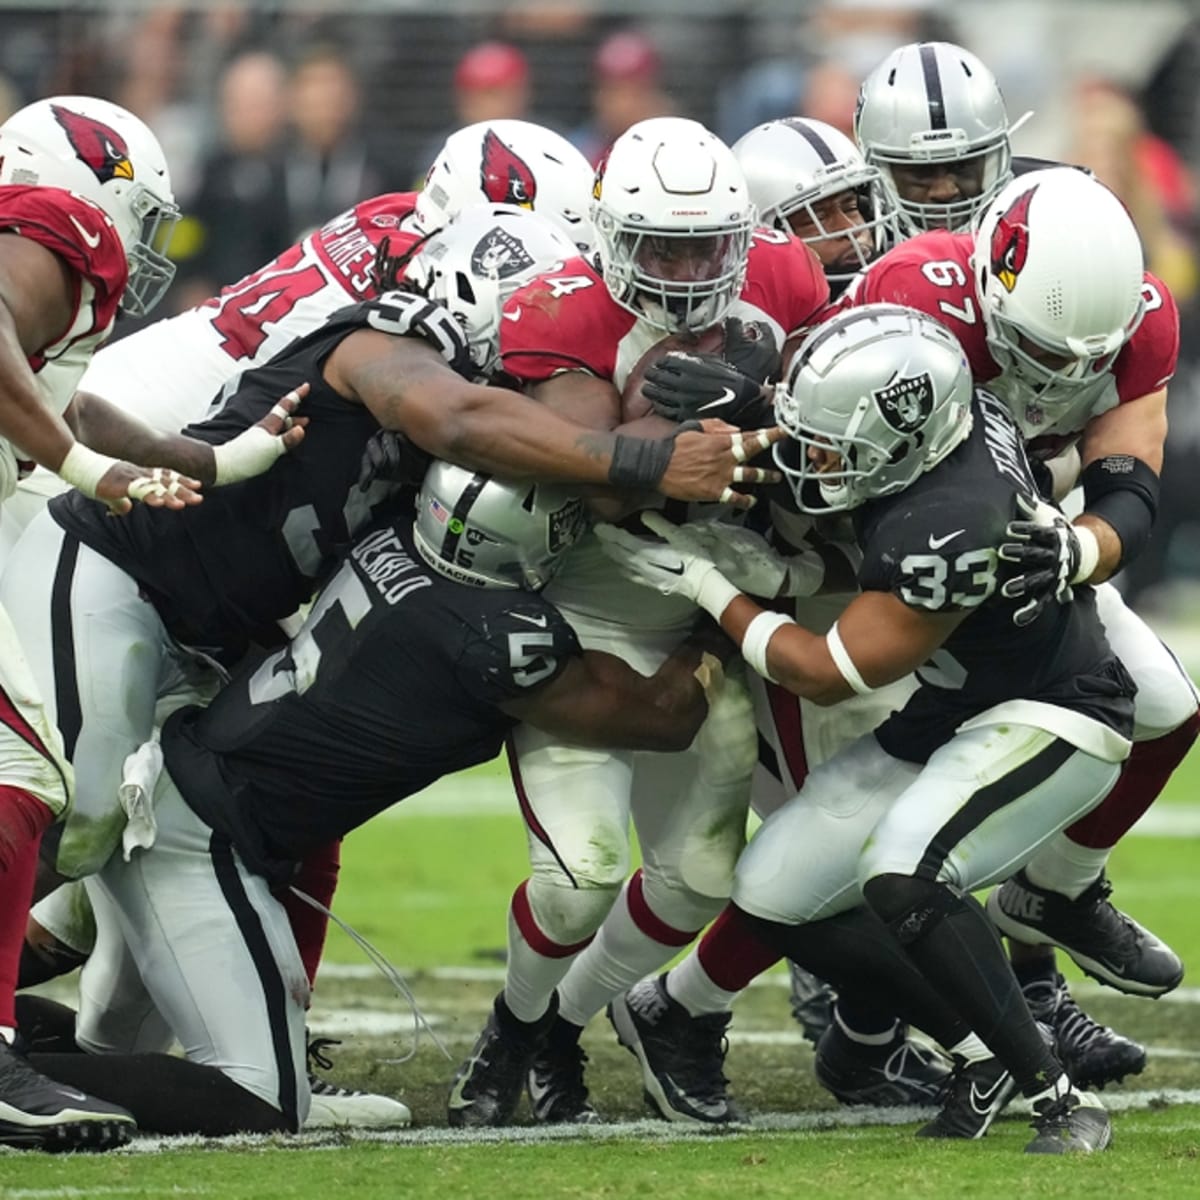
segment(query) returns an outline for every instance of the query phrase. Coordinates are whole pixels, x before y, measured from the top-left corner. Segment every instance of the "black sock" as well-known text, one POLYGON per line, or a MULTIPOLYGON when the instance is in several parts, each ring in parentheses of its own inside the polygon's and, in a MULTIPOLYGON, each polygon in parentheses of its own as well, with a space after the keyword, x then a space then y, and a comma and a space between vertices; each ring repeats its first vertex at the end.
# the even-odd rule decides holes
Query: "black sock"
POLYGON ((877 915, 864 906, 823 920, 799 925, 786 925, 751 917, 762 940, 836 988, 839 998, 856 996, 856 1004, 879 1011, 878 997, 887 997, 888 1021, 897 1016, 928 1034, 945 1047, 957 1044, 971 1031, 968 1025, 928 982, 877 915))
POLYGON ((73 1054, 82 1052, 75 1041, 76 1014, 74 1010, 47 997, 32 995, 18 995, 15 999, 16 1020, 21 1042, 27 1052, 56 1053, 73 1054))
POLYGON ((898 875, 882 875, 868 881, 863 891, 868 901, 887 922, 925 977, 946 997, 1011 1074, 1025 1096, 1041 1091, 1062 1074, 1062 1067, 1047 1048, 1021 992, 998 935, 982 907, 971 896, 961 896, 942 883, 898 875))
POLYGON ((214 1068, 164 1054, 114 1055, 31 1053, 28 1060, 34 1068, 51 1078, 128 1109, 142 1131, 163 1134, 197 1134, 216 1137, 241 1132, 288 1132, 288 1123, 282 1113, 214 1068))
POLYGON ((837 1017, 848 1030, 865 1035, 880 1035, 892 1032, 897 1025, 897 1017, 893 1007, 881 1001, 874 995, 852 991, 848 993, 839 993, 835 1006, 837 1017))
POLYGON ((1053 947, 1021 947, 1018 951, 1017 944, 1010 943, 1010 962, 1017 979, 1023 990, 1027 985, 1038 983, 1054 985, 1058 976, 1057 962, 1053 947))

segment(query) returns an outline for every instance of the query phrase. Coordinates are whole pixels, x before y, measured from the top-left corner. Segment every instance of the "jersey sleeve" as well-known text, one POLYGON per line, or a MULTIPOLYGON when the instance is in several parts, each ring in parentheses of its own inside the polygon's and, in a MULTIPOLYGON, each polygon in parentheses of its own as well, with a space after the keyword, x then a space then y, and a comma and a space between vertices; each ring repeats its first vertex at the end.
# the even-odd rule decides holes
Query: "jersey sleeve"
POLYGON ((502 312, 500 335, 501 360, 505 372, 525 384, 542 382, 566 371, 584 371, 609 380, 615 374, 617 347, 633 321, 633 316, 612 301, 605 283, 583 259, 573 259, 555 271, 532 281, 509 298, 502 312))
POLYGON ((801 240, 780 231, 761 228, 754 231, 749 255, 746 282, 741 294, 742 299, 759 308, 777 322, 788 336, 814 325, 830 300, 828 282, 820 263, 813 251, 801 240))
POLYGON ((1129 343, 1124 347, 1113 364, 1113 373, 1120 402, 1137 399, 1164 388, 1175 372, 1180 346, 1180 327, 1178 310, 1172 294, 1165 284, 1148 272, 1144 275, 1143 294, 1146 300, 1146 310, 1142 321, 1129 343))
POLYGON ((456 668, 456 677, 460 686, 477 701, 496 706, 528 694, 530 690, 555 678, 566 666, 570 659, 582 653, 577 636, 556 608, 534 595, 517 594, 478 623, 466 637, 456 668))
POLYGON ((97 205, 59 187, 0 187, 0 230, 12 231, 39 243, 62 258, 72 270, 93 288, 98 301, 97 327, 103 327, 114 317, 128 280, 128 267, 124 248, 110 218, 97 205))

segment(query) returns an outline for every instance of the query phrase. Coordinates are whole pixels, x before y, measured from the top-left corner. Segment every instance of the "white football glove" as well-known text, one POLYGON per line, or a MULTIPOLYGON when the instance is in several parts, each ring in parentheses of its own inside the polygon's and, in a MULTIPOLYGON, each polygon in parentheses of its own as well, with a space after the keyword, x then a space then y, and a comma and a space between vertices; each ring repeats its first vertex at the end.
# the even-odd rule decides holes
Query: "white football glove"
POLYGON ((678 595, 695 603, 717 618, 740 592, 717 569, 714 563, 702 554, 682 551, 668 544, 648 542, 611 524, 602 523, 595 525, 595 531, 604 551, 630 580, 666 595, 678 595))
POLYGON ((813 596, 818 592, 824 580, 826 563, 816 551, 805 549, 793 556, 784 555, 776 550, 758 533, 742 527, 712 522, 694 522, 676 526, 658 512, 642 513, 642 522, 679 551, 706 558, 732 583, 745 593, 765 598, 813 596))

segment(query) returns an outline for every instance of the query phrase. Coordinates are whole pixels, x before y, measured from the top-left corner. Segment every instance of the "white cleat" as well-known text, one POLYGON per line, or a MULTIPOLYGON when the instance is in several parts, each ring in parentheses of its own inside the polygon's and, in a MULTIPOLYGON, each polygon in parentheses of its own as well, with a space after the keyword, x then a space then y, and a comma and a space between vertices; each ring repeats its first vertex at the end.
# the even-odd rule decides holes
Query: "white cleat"
POLYGON ((311 1100, 309 1115, 303 1126, 304 1130, 325 1129, 379 1129, 404 1128, 411 1125, 412 1117, 410 1109, 401 1101, 382 1095, 339 1087, 310 1074, 311 1100))

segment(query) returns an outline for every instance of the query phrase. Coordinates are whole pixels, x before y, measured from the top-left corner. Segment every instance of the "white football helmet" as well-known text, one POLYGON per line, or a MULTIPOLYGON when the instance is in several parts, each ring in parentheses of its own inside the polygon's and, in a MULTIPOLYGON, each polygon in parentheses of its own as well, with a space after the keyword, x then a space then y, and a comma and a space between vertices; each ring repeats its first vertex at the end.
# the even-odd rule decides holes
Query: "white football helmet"
POLYGON ((426 562, 438 572, 458 582, 479 587, 541 590, 556 573, 563 553, 578 540, 588 523, 582 500, 562 486, 536 482, 510 483, 436 459, 428 468, 418 499, 413 531, 415 545, 426 562))
POLYGON ((590 255, 594 242, 588 214, 594 171, 579 150, 560 135, 540 125, 518 119, 500 119, 466 126, 450 136, 434 159, 415 204, 415 222, 421 232, 432 234, 468 206, 491 203, 510 204, 533 210, 556 221, 576 245, 578 254, 590 255))
POLYGON ((164 253, 178 215, 166 160, 156 137, 142 121, 127 110, 105 100, 81 96, 58 96, 36 102, 15 113, 0 126, 0 184, 51 186, 73 191, 97 205, 110 217, 125 249, 130 277, 120 307, 130 315, 144 315, 156 305, 174 277, 175 267, 164 253))
POLYGON ((404 270, 404 280, 448 309, 463 327, 480 379, 489 379, 498 368, 500 313, 507 298, 538 275, 549 272, 578 253, 574 244, 555 222, 546 217, 511 205, 492 204, 469 207, 421 244, 404 270))
POLYGON ((1030 172, 1012 181, 986 210, 975 236, 972 264, 990 352, 1002 372, 994 390, 1007 402, 1026 436, 1046 431, 1077 401, 1103 386, 1106 372, 1140 323, 1145 309, 1143 252, 1138 234, 1122 202, 1098 180, 1075 168, 1059 167, 1030 172))
POLYGON ((962 346, 942 324, 918 311, 891 304, 869 304, 844 311, 816 328, 802 343, 775 398, 775 418, 790 436, 772 448, 777 465, 788 479, 801 512, 818 513, 852 509, 869 500, 899 492, 950 454, 970 434, 973 381, 962 346))
POLYGON ((636 316, 669 332, 702 330, 718 323, 738 296, 744 281, 755 213, 742 172, 731 150, 704 126, 684 118, 664 117, 638 122, 618 138, 597 173, 592 214, 603 276, 613 298, 636 316))
POLYGON ((901 230, 905 237, 933 229, 966 230, 1011 177, 1010 135, 1031 115, 1027 114, 1010 127, 1002 94, 991 71, 973 54, 949 42, 912 43, 895 50, 862 82, 854 122, 856 139, 868 164, 880 168, 882 189, 897 212, 901 230), (951 177, 957 186, 957 198, 930 199, 928 179, 939 174, 951 177))
POLYGON ((813 119, 795 117, 767 122, 744 135, 731 147, 745 176, 761 224, 797 235, 809 245, 821 260, 831 287, 839 291, 897 238, 896 225, 887 195, 879 188, 880 170, 867 165, 853 141, 834 127, 813 119))

